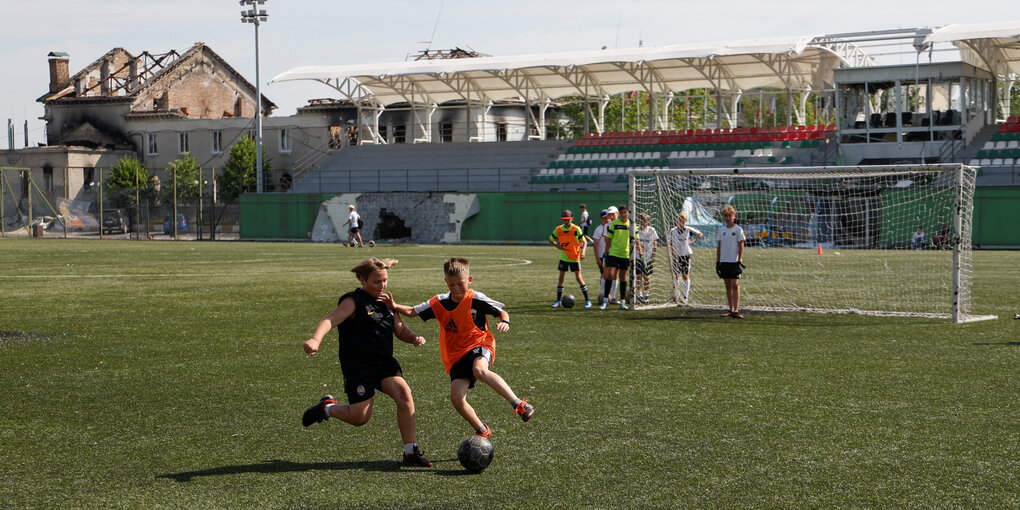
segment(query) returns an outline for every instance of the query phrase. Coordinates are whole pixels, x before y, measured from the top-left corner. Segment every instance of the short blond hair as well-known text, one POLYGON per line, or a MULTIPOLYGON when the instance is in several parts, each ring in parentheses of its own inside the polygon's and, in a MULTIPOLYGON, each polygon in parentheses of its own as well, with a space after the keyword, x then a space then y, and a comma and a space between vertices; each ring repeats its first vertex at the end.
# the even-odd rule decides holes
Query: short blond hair
POLYGON ((678 214, 678 218, 682 218, 685 222, 688 220, 688 216, 686 212, 682 211, 681 210, 678 214))
POLYGON ((725 205, 720 211, 721 216, 725 217, 726 216, 735 216, 736 212, 735 208, 731 205, 725 205))
POLYGON ((470 264, 467 258, 453 257, 444 262, 444 274, 447 276, 459 276, 464 275, 466 276, 470 274, 470 264))
POLYGON ((366 259, 349 270, 354 273, 359 280, 365 280, 375 272, 387 269, 394 266, 398 263, 398 259, 380 259, 373 257, 366 259))

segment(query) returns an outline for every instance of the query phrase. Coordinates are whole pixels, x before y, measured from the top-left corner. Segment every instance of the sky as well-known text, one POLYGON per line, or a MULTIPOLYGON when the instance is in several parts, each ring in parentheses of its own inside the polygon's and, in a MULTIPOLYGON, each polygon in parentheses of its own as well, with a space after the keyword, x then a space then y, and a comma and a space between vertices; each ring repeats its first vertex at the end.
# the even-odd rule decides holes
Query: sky
MULTIPOLYGON (((343 0, 267 0, 268 22, 260 27, 260 56, 262 93, 280 107, 273 116, 289 115, 312 98, 337 97, 329 87, 311 82, 268 83, 272 77, 291 68, 306 65, 338 65, 399 62, 425 48, 442 49, 458 47, 492 55, 510 55, 645 46, 801 36, 1002 21, 1020 19, 1015 0, 932 0, 924 2, 897 0, 857 0, 853 2, 729 0, 709 2, 650 0, 521 0, 496 2, 484 0, 434 0, 354 2, 343 0)), ((28 121, 30 145, 44 142, 43 106, 35 100, 48 91, 47 53, 57 51, 69 52, 71 75, 117 46, 135 55, 145 51, 161 54, 173 48, 181 54, 196 42, 204 42, 246 78, 255 83, 254 27, 241 22, 238 0, 177 0, 173 1, 125 0, 31 2, 18 0, 6 2, 0 28, 0 118, 14 120, 17 148, 24 146, 24 121, 28 121)), ((8 148, 5 136, 0 148, 8 148)))

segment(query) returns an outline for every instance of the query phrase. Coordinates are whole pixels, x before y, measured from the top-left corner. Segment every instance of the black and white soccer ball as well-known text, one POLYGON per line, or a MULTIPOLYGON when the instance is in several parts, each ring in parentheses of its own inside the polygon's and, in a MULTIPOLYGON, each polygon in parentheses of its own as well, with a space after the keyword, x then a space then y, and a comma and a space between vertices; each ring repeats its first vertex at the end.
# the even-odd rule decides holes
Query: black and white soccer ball
POLYGON ((560 301, 563 308, 572 308, 576 302, 575 297, 571 294, 566 294, 561 297, 560 301))
POLYGON ((458 458, 463 467, 468 471, 474 473, 478 473, 489 467, 494 455, 494 448, 490 441, 480 436, 473 435, 464 439, 460 444, 458 450, 458 458))
POLYGON ((350 247, 354 247, 357 246, 357 242, 355 240, 351 240, 349 244, 350 247))
POLYGON ((376 243, 372 240, 371 240, 367 242, 367 246, 370 247, 374 247, 376 243))

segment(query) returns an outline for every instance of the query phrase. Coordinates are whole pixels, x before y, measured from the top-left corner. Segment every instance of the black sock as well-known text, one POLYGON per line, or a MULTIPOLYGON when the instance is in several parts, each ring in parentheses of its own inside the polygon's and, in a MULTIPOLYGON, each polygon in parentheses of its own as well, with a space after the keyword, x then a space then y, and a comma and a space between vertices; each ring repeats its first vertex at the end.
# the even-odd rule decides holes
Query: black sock
POLYGON ((560 286, 558 286, 557 289, 557 294, 556 301, 560 301, 563 293, 564 287, 560 286))
POLYGON ((606 303, 608 301, 609 303, 612 289, 612 283, 616 280, 607 279, 605 280, 604 289, 603 295, 606 303))
POLYGON ((590 301, 587 285, 582 285, 580 288, 584 297, 585 301, 590 301))

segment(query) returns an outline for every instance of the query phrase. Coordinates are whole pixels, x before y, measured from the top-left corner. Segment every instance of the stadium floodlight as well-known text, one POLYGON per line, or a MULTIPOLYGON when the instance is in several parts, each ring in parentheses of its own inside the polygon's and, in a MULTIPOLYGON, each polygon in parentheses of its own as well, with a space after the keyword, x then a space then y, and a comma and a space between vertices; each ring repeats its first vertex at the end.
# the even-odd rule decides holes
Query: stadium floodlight
POLYGON ((259 49, 259 27, 261 23, 269 21, 267 11, 258 7, 265 5, 266 0, 240 0, 239 4, 247 9, 241 11, 241 23, 252 23, 255 27, 255 76, 256 96, 255 100, 256 106, 255 120, 256 124, 256 192, 259 194, 263 193, 262 137, 262 116, 260 82, 259 49))
POLYGON ((724 305, 723 285, 713 282, 717 234, 720 225, 718 211, 725 205, 735 206, 737 221, 745 234, 744 273, 741 277, 741 306, 748 310, 807 311, 949 318, 958 323, 994 318, 994 315, 972 315, 970 299, 972 261, 971 242, 976 168, 958 164, 843 167, 783 167, 696 169, 635 169, 629 173, 632 213, 647 213, 659 239, 654 272, 647 277, 649 288, 637 308, 663 307, 686 303, 704 308, 724 305), (672 251, 678 259, 685 251, 668 243, 680 212, 686 213, 686 225, 705 234, 695 245, 687 267, 694 280, 688 297, 675 267, 670 262, 672 251), (945 228, 944 238, 935 234, 945 228))

